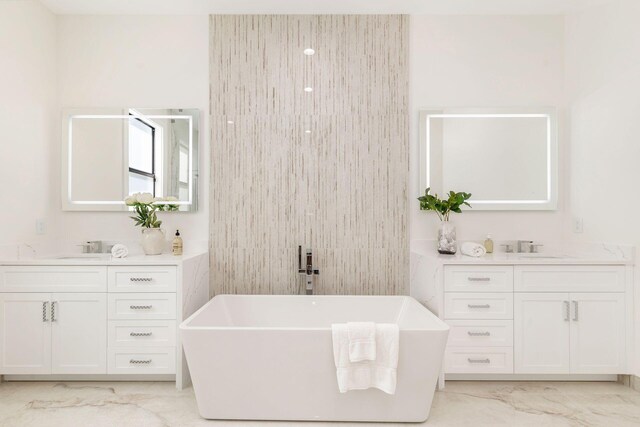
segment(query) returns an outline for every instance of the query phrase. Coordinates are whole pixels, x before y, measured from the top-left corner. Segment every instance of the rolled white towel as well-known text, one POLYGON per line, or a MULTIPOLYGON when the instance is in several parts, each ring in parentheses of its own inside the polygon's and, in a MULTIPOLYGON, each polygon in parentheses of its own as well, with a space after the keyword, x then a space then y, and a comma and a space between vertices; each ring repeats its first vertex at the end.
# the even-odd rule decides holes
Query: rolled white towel
POLYGON ((486 250, 484 246, 480 244, 473 242, 466 242, 461 245, 461 254, 472 257, 480 257, 486 255, 486 250))
POLYGON ((114 258, 126 258, 129 252, 128 249, 125 245, 121 244, 116 244, 111 248, 111 253, 114 258))

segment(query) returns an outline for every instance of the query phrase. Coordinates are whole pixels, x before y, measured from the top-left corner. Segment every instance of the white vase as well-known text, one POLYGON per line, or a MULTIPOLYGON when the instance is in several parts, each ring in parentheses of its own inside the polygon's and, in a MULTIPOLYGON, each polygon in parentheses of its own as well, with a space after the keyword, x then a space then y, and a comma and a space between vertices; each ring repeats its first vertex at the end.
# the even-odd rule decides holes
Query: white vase
POLYGON ((451 223, 447 221, 441 221, 440 226, 438 230, 438 252, 441 254, 455 254, 457 250, 456 231, 455 226, 451 223))
POLYGON ((141 243, 143 250, 146 255, 156 255, 161 254, 164 248, 165 244, 165 234, 163 229, 159 228, 142 228, 142 236, 141 243))

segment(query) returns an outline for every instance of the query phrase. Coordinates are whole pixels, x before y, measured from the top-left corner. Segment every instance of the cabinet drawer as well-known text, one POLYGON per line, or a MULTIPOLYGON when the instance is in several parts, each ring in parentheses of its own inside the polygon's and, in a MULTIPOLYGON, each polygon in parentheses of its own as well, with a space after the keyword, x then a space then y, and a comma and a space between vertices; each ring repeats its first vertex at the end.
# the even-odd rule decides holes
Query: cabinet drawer
POLYGON ((513 349, 510 347, 487 347, 483 348, 479 347, 466 348, 460 347, 448 347, 445 353, 445 373, 466 373, 495 374, 500 373, 509 374, 513 374, 513 349))
POLYGON ((148 266, 117 266, 108 268, 108 287, 110 292, 175 292, 177 278, 176 267, 168 266, 164 267, 148 266))
POLYGON ((513 267, 509 266, 445 266, 444 273, 444 287, 446 292, 511 292, 513 289, 513 267))
POLYGON ((448 346, 467 347, 509 347, 513 345, 513 321, 509 320, 450 320, 446 322, 451 328, 449 333, 448 346))
POLYGON ((126 319, 176 319, 176 294, 167 293, 163 294, 139 293, 118 293, 116 294, 108 294, 108 309, 109 319, 113 320, 126 319))
POLYGON ((625 292, 625 266, 516 266, 515 269, 514 290, 520 292, 625 292))
POLYGON ((108 326, 108 345, 110 348, 121 347, 170 347, 176 345, 176 322, 172 320, 110 320, 108 326))
POLYGON ((445 293, 444 299, 445 307, 445 319, 513 319, 513 293, 445 293))
POLYGON ((5 266, 0 268, 0 291, 5 292, 107 292, 107 267, 99 266, 5 266))
POLYGON ((108 374, 175 374, 176 370, 176 347, 170 347, 144 348, 136 347, 129 348, 110 348, 108 351, 108 374))

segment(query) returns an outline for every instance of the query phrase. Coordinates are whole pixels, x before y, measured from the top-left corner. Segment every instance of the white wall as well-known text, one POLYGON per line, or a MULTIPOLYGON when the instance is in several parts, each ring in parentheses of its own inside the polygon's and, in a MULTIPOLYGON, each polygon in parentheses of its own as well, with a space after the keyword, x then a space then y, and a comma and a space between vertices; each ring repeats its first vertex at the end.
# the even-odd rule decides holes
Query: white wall
POLYGON ((36 1, 0 1, 0 198, 3 202, 0 211, 0 246, 28 241, 33 243, 49 236, 36 236, 36 219, 41 218, 46 220, 51 235, 55 229, 55 216, 58 208, 52 196, 51 172, 57 163, 51 159, 53 131, 52 115, 55 104, 55 55, 56 47, 55 16, 36 1))
MULTIPOLYGON (((637 253, 640 245, 640 199, 637 194, 640 180, 640 58, 640 3, 636 0, 620 0, 611 6, 591 9, 567 19, 567 78, 571 112, 571 215, 583 219, 585 233, 572 235, 575 240, 596 241, 634 245, 637 253)), ((636 343, 640 346, 640 310, 636 309, 636 343)), ((640 375, 640 352, 636 348, 636 375, 640 375)), ((640 295, 636 295, 636 307, 640 307, 640 295)), ((639 285, 636 273, 636 290, 639 285)), ((635 263, 640 266, 640 257, 635 263)))
MULTIPOLYGON (((208 16, 90 16, 71 15, 58 17, 58 109, 80 107, 197 108, 201 110, 200 131, 200 162, 201 168, 199 206, 197 213, 160 214, 165 229, 172 234, 178 227, 185 239, 206 241, 208 237, 208 163, 209 153, 208 104, 209 100, 208 47, 208 16)), ((134 227, 128 213, 118 212, 95 213, 75 212, 60 212, 60 226, 65 238, 71 240, 102 239, 138 239, 140 230, 134 227)), ((54 170, 56 207, 60 207, 60 170, 54 170)), ((56 141, 55 157, 59 159, 60 137, 56 141)), ((55 118, 59 128, 60 112, 55 118)))
MULTIPOLYGON (((434 239, 436 234, 437 216, 430 212, 421 212, 416 198, 424 189, 419 188, 419 160, 418 109, 432 107, 485 107, 550 106, 563 108, 565 104, 564 91, 564 18, 560 16, 411 16, 411 110, 412 126, 410 166, 411 171, 409 191, 411 239, 434 239)), ((531 239, 542 240, 557 240, 563 230, 566 190, 561 184, 558 212, 492 212, 470 211, 452 218, 457 225, 459 240, 483 240, 488 232, 497 240, 531 239)), ((561 176, 567 165, 565 148, 566 142, 561 133, 560 141, 561 153, 560 164, 561 176)), ((467 191, 463 187, 455 191, 467 191)))

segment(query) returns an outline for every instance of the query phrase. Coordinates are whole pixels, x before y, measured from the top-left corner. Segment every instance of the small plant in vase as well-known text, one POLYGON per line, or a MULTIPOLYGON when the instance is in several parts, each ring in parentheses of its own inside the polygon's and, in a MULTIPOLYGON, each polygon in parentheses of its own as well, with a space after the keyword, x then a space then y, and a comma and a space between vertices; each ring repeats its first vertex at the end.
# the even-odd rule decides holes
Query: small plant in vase
POLYGON ((178 211, 178 205, 166 202, 177 201, 176 197, 167 197, 165 198, 155 197, 150 193, 137 193, 127 197, 124 201, 126 205, 132 208, 136 215, 130 217, 135 221, 135 225, 142 227, 142 237, 141 244, 146 255, 154 255, 161 254, 165 243, 165 236, 164 231, 161 227, 162 221, 157 218, 157 211, 178 211))
POLYGON ((438 252, 442 254, 455 254, 457 250, 456 233, 455 226, 449 222, 451 212, 460 213, 462 212, 461 208, 463 205, 471 207, 467 201, 471 198, 471 193, 449 191, 449 198, 444 199, 440 199, 437 194, 429 194, 431 189, 427 188, 424 196, 418 197, 421 210, 436 212, 441 222, 438 232, 438 252))

